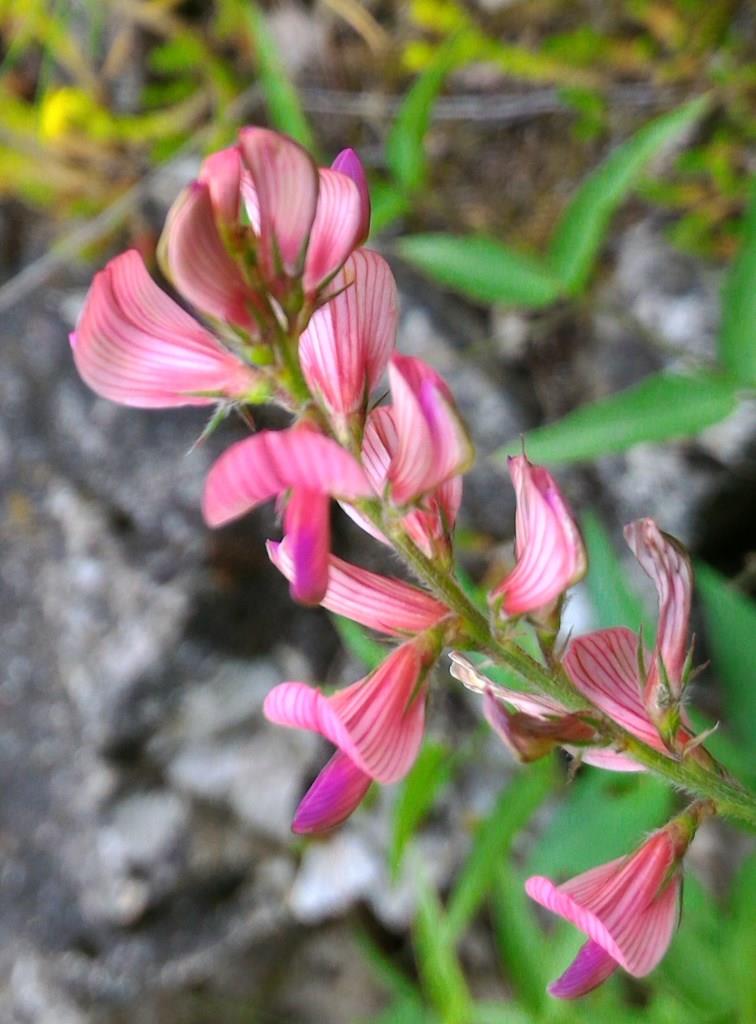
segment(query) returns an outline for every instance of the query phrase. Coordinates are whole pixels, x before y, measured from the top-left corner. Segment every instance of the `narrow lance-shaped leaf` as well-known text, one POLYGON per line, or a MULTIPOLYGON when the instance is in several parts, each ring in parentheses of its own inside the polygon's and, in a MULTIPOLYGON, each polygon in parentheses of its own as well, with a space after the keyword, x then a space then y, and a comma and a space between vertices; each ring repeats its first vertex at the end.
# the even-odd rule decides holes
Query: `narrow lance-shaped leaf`
POLYGON ((422 873, 418 872, 418 904, 414 930, 414 945, 423 987, 431 1003, 435 1005, 443 1024, 467 1024, 471 1020, 472 1000, 456 952, 452 934, 436 893, 422 873))
MULTIPOLYGON (((736 408, 738 384, 717 375, 700 373, 688 375, 662 373, 648 377, 635 386, 575 410, 557 421, 535 429, 524 436, 528 457, 538 463, 555 463, 591 459, 601 455, 625 450, 640 442, 656 442, 674 438, 688 437, 723 419, 736 408)), ((495 457, 503 458, 521 451, 521 439, 516 439, 496 453, 495 457)))
POLYGON ((708 105, 708 98, 704 95, 648 123, 626 142, 620 146, 583 182, 565 210, 552 238, 549 249, 549 262, 552 270, 561 280, 567 291, 573 294, 579 293, 586 284, 599 250, 605 238, 611 217, 630 191, 643 168, 658 151, 699 118, 708 105))
POLYGON ((756 178, 752 184, 750 203, 746 216, 741 250, 728 274, 723 291, 722 325, 719 344, 721 360, 726 368, 745 384, 756 386, 756 178))
POLYGON ((476 235, 458 236, 438 233, 412 236, 401 239, 397 244, 398 253, 408 262, 442 284, 474 300, 484 303, 500 302, 537 308, 553 303, 560 295, 562 290, 559 280, 544 264, 489 237, 476 235))

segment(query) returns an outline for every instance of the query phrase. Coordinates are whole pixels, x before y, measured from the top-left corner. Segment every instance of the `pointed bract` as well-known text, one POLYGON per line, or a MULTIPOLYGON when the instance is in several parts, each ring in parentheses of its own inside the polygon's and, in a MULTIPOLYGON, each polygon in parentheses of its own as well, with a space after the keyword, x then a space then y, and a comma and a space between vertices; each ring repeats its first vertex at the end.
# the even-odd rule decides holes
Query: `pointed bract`
POLYGON ((241 398, 255 386, 257 374, 223 346, 152 281, 139 254, 132 249, 113 259, 95 278, 90 289, 76 330, 71 339, 75 364, 83 380, 99 395, 125 405, 148 408, 212 404, 222 397, 241 398))
POLYGON ((516 525, 516 564, 514 569, 490 595, 492 601, 501 601, 503 611, 508 615, 536 612, 547 607, 585 574, 587 563, 584 546, 577 526, 554 480, 546 470, 531 463, 524 455, 509 458, 508 466, 517 497, 516 525))
MULTIPOLYGON (((328 585, 320 603, 334 613, 391 636, 414 635, 432 627, 449 614, 448 608, 430 595, 405 582, 377 574, 350 564, 331 554, 328 569, 328 585)), ((268 542, 267 548, 270 559, 288 580, 293 578, 294 564, 288 539, 282 543, 268 542)))

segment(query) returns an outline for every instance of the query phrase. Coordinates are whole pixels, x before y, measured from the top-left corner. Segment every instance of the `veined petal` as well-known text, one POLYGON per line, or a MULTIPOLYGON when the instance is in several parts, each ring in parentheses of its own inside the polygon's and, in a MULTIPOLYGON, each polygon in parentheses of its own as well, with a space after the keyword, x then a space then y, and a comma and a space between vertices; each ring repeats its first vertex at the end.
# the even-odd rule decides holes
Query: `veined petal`
POLYGON ((255 322, 249 311, 258 301, 244 281, 238 268, 227 252, 218 232, 209 185, 201 181, 194 181, 175 201, 169 212, 159 246, 159 257, 163 271, 183 296, 204 313, 223 321, 253 329, 255 322))
POLYGON ((372 675, 329 697, 302 683, 288 682, 275 687, 265 698, 264 713, 269 720, 281 725, 316 732, 328 739, 362 771, 377 781, 388 783, 396 781, 408 771, 416 756, 421 742, 424 723, 425 685, 417 692, 424 666, 421 656, 413 643, 409 642, 396 649, 372 675))
POLYGON ((217 400, 213 395, 240 398, 255 385, 255 372, 225 348, 152 281, 139 254, 131 250, 113 259, 94 279, 72 341, 74 361, 82 378, 97 394, 125 405, 148 408, 212 404, 217 400))
POLYGON ((238 146, 234 145, 211 154, 202 162, 198 180, 207 186, 216 219, 222 226, 233 227, 239 223, 239 215, 243 166, 238 146))
POLYGON ((511 689, 493 681, 482 673, 466 658, 458 652, 454 651, 449 654, 451 664, 450 673, 468 689, 483 696, 490 691, 495 698, 504 701, 523 713, 541 717, 566 714, 566 708, 555 700, 544 696, 527 693, 511 689))
POLYGON ((576 999, 590 992, 608 978, 618 967, 617 962, 597 943, 589 940, 581 949, 570 967, 554 982, 548 986, 549 993, 555 997, 565 999, 576 999))
POLYGON ((637 520, 625 527, 625 536, 628 544, 641 566, 656 586, 659 603, 659 619, 655 654, 661 657, 668 678, 675 692, 679 694, 681 687, 681 678, 687 655, 689 623, 693 577, 691 562, 685 549, 673 538, 661 531, 651 518, 637 520))
POLYGON ((388 264, 376 253, 360 249, 351 256, 332 284, 339 293, 315 312, 300 339, 299 353, 302 369, 312 390, 319 394, 332 414, 348 415, 363 408, 368 395, 383 374, 395 341, 397 316, 396 286, 388 264))
POLYGON ((364 797, 372 781, 371 777, 360 770, 346 755, 337 751, 322 770, 298 806, 292 825, 292 832, 299 834, 308 834, 332 829, 349 817, 364 797))
POLYGON ((363 244, 368 238, 370 227, 371 205, 367 180, 363 165, 356 152, 352 148, 347 148, 339 153, 331 165, 331 169, 347 176, 353 180, 357 186, 360 198, 361 214, 359 235, 357 244, 363 244))
MULTIPOLYGON (((448 608, 431 596, 405 582, 377 574, 350 564, 331 554, 328 571, 328 586, 320 603, 327 609, 368 627, 392 636, 413 635, 433 626, 448 614, 448 608)), ((268 541, 267 548, 270 559, 288 580, 292 579, 294 566, 288 540, 282 543, 268 541)))
POLYGON ((286 507, 284 523, 287 549, 291 552, 292 576, 291 594, 294 599, 304 604, 316 605, 320 603, 328 587, 330 544, 330 497, 322 492, 294 487, 286 507))
POLYGON ((359 188, 353 179, 347 175, 334 170, 321 168, 319 172, 319 188, 316 213, 312 226, 305 262, 303 285, 306 294, 313 294, 336 273, 359 243, 363 227, 363 205, 359 188))
POLYGON ((264 277, 270 282, 278 280, 282 272, 290 276, 297 276, 303 268, 305 252, 316 213, 319 183, 317 169, 308 153, 296 142, 271 130, 255 127, 242 129, 239 139, 243 159, 252 176, 259 213, 259 260, 264 277))
POLYGON ((516 529, 516 547, 517 563, 514 569, 491 594, 492 599, 503 597, 503 611, 510 616, 545 608, 584 575, 587 565, 584 547, 576 524, 554 480, 545 469, 535 466, 523 455, 509 458, 508 465, 517 496, 516 529))
POLYGON ((262 431, 231 446, 212 466, 206 482, 203 505, 205 520, 210 526, 219 526, 244 514, 263 502, 293 487, 322 493, 349 500, 370 496, 372 491, 364 473, 354 458, 334 441, 314 431, 295 427, 279 431, 262 431))

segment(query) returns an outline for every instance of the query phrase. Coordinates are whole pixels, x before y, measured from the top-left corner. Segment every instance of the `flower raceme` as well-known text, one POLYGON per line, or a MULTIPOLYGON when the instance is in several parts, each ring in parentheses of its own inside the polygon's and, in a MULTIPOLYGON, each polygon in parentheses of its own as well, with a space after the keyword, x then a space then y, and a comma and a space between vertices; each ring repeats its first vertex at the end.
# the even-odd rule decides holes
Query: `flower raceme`
POLYGON ((572 923, 587 935, 588 939, 567 971, 549 987, 550 994, 563 999, 575 999, 593 990, 620 967, 635 977, 641 977, 652 971, 665 954, 678 923, 681 894, 682 859, 695 833, 700 817, 707 813, 706 808, 694 806, 653 834, 630 857, 622 857, 588 871, 558 886, 543 876, 530 877, 526 883, 526 891, 536 902, 572 923))

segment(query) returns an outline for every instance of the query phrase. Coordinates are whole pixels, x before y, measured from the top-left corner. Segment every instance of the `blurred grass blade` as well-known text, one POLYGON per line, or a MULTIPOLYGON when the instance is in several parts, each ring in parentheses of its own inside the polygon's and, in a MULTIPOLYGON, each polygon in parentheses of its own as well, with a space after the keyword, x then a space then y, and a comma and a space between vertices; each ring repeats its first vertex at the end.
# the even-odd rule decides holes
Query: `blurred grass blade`
POLYGON ((697 120, 708 106, 708 97, 703 96, 648 123, 626 142, 620 146, 594 171, 587 178, 569 203, 556 228, 549 247, 549 263, 554 274, 558 276, 569 293, 577 294, 585 287, 615 211, 628 194, 645 165, 664 146, 697 120))
POLYGON ((720 354, 723 365, 744 384, 756 386, 756 178, 752 181, 750 203, 745 219, 741 250, 728 274, 723 291, 723 319, 720 336, 720 354))
POLYGON ((330 618, 345 648, 371 672, 387 657, 388 649, 370 636, 360 625, 344 617, 331 613, 330 618))
POLYGON ((561 293, 560 283, 546 267, 528 255, 520 253, 493 239, 480 235, 458 236, 438 233, 411 236, 398 240, 397 250, 404 259, 440 283, 474 300, 485 303, 499 302, 538 308, 554 302, 561 293))
POLYGON ((696 580, 703 607, 704 618, 707 628, 707 639, 714 667, 722 683, 727 723, 744 744, 751 744, 756 718, 756 690, 753 677, 753 646, 756 635, 756 604, 730 586, 724 577, 708 566, 698 563, 696 567, 696 580))
POLYGON ((265 96, 266 104, 272 127, 289 135, 311 151, 314 147, 314 138, 308 121, 301 106, 296 89, 289 78, 264 16, 258 5, 250 0, 244 7, 248 26, 254 45, 260 82, 265 96))
POLYGON ((504 969, 519 997, 520 1002, 533 1014, 538 1015, 545 1002, 548 966, 543 955, 544 935, 539 927, 530 902, 524 890, 524 877, 511 866, 511 859, 501 858, 494 874, 491 903, 496 940, 504 969))
MULTIPOLYGON (((536 462, 555 463, 591 459, 601 455, 622 451, 642 442, 653 442, 693 436, 706 427, 722 420, 736 408, 738 385, 717 375, 702 373, 687 375, 660 373, 649 377, 634 386, 569 413, 561 419, 525 433, 525 445, 529 458, 536 462)), ((501 459, 521 451, 521 440, 512 441, 494 456, 501 459)))
POLYGON ((753 965, 756 961, 756 929, 753 918, 753 909, 756 905, 756 856, 751 854, 739 871, 732 888, 731 903, 734 920, 729 936, 732 955, 729 961, 733 993, 737 1002, 736 1018, 743 1021, 756 1020, 756 973, 753 969, 753 965))
POLYGON ((393 824, 389 863, 392 876, 396 877, 408 842, 432 806, 436 796, 450 778, 452 765, 449 749, 443 744, 426 742, 412 768, 403 782, 393 811, 393 824))
POLYGON ((370 183, 371 205, 371 237, 373 237, 390 224, 405 213, 409 207, 409 198, 392 183, 378 179, 372 179, 370 183))
POLYGON ((595 513, 588 511, 582 515, 581 524, 589 559, 589 570, 586 580, 598 628, 605 628, 623 625, 637 632, 642 626, 644 639, 647 646, 653 645, 655 634, 655 624, 641 600, 628 584, 625 573, 610 536, 601 521, 595 513))
POLYGON ((529 766, 514 778, 499 796, 489 816, 480 824, 470 853, 460 872, 450 897, 448 907, 448 924, 450 935, 456 939, 463 933, 489 891, 500 863, 507 856, 510 845, 516 834, 529 820, 534 812, 552 790, 554 782, 554 766, 550 759, 529 766))
POLYGON ((427 173, 427 165, 424 143, 430 121, 433 105, 449 72, 459 60, 460 36, 455 34, 440 47, 427 67, 414 82, 405 96, 386 140, 386 159, 392 175, 404 194, 410 194, 423 186, 427 173))
POLYGON ((414 931, 414 945, 418 968, 427 997, 435 1007, 444 1024, 470 1024, 472 1001, 455 949, 455 944, 437 896, 423 875, 419 873, 417 886, 418 900, 414 931))

